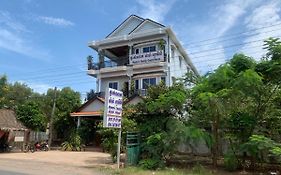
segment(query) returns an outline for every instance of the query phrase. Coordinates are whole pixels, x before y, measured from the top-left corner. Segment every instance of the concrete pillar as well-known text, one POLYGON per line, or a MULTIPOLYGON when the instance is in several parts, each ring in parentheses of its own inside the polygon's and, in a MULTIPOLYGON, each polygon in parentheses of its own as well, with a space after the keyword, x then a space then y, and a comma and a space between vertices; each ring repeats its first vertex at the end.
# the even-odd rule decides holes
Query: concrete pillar
POLYGON ((81 117, 78 117, 77 124, 77 129, 80 127, 81 123, 81 117))
POLYGON ((105 66, 104 61, 104 50, 100 49, 98 51, 99 64, 99 68, 104 68, 104 64, 105 66))

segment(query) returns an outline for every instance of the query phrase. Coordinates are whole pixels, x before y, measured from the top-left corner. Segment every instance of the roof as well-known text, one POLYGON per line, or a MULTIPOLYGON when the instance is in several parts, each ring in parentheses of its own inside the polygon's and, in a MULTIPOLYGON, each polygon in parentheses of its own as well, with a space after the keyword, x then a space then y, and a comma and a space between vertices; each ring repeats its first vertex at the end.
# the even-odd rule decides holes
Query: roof
POLYGON ((93 101, 98 100, 103 103, 105 102, 104 98, 103 98, 96 96, 94 97, 86 102, 87 103, 81 104, 83 105, 79 107, 76 111, 76 112, 80 112, 81 111, 86 107, 92 103, 93 101))
POLYGON ((21 122, 17 120, 16 115, 14 111, 9 109, 0 109, 0 129, 8 129, 19 130, 23 130, 27 129, 21 122))
POLYGON ((127 31, 127 35, 128 35, 134 32, 140 28, 140 27, 146 23, 149 23, 154 24, 152 25, 162 28, 160 27, 165 27, 164 25, 157 22, 153 20, 149 19, 145 19, 139 16, 135 15, 131 15, 127 18, 119 25, 109 34, 105 37, 108 38, 114 36, 115 36, 115 34, 121 31, 126 25, 134 20, 137 20, 138 22, 135 21, 134 25, 133 23, 129 31, 127 31))

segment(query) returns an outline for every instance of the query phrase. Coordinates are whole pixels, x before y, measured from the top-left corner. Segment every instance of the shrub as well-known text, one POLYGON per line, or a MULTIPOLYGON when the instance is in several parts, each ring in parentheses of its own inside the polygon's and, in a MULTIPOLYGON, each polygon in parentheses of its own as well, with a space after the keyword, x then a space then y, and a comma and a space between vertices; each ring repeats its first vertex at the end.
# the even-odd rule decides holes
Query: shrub
POLYGON ((140 167, 144 169, 154 170, 158 168, 164 167, 164 165, 163 161, 160 160, 162 159, 155 159, 147 158, 149 159, 144 159, 139 162, 140 167))
POLYGON ((239 163, 236 157, 233 153, 228 153, 224 155, 224 167, 229 171, 233 171, 237 170, 237 169, 239 165, 239 163))
POLYGON ((72 133, 69 138, 68 141, 63 142, 61 146, 62 146, 62 150, 65 151, 82 151, 84 149, 84 145, 82 143, 81 137, 79 135, 76 131, 72 133))

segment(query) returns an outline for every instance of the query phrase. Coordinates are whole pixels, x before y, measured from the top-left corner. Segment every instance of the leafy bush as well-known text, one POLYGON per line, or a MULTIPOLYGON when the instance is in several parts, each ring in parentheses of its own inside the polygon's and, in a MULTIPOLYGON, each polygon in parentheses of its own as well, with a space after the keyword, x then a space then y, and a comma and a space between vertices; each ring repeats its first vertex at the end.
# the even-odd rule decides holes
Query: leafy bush
POLYGON ((236 157, 233 153, 228 153, 224 155, 224 167, 229 171, 234 171, 238 169, 239 163, 236 157))
POLYGON ((269 157, 271 160, 274 159, 280 162, 281 153, 281 149, 280 144, 277 143, 271 139, 266 137, 262 135, 252 135, 249 139, 249 141, 241 145, 241 150, 242 152, 246 152, 247 155, 253 158, 254 161, 263 162, 269 162, 269 157))
MULTIPOLYGON (((101 140, 102 140, 101 145, 104 151, 110 153, 112 158, 113 162, 116 162, 117 158, 117 151, 118 135, 118 131, 117 129, 107 128, 103 128, 102 123, 101 123, 99 127, 101 128, 97 131, 102 137, 101 140)), ((127 132, 128 131, 132 131, 136 130, 136 124, 134 120, 127 118, 129 112, 125 107, 123 111, 122 124, 121 152, 124 152, 125 150, 126 137, 125 136, 127 132)))
POLYGON ((163 161, 162 161, 158 159, 153 159, 147 158, 149 159, 144 159, 139 162, 140 167, 142 167, 144 169, 154 170, 160 167, 163 167, 164 165, 163 161))
POLYGON ((73 132, 70 136, 68 140, 68 141, 63 142, 61 146, 63 147, 61 149, 64 151, 82 151, 84 148, 84 144, 83 146, 81 138, 77 132, 73 132))

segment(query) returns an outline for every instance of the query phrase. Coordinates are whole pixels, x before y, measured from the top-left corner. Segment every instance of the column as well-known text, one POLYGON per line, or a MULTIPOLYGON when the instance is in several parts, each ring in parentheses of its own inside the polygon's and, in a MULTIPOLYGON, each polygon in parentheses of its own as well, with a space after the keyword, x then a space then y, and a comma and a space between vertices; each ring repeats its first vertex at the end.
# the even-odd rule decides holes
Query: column
POLYGON ((104 50, 100 49, 98 50, 99 64, 99 69, 102 68, 104 68, 105 64, 104 66, 104 50))
POLYGON ((77 129, 80 127, 81 123, 81 117, 79 115, 77 123, 77 129))

